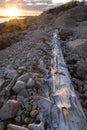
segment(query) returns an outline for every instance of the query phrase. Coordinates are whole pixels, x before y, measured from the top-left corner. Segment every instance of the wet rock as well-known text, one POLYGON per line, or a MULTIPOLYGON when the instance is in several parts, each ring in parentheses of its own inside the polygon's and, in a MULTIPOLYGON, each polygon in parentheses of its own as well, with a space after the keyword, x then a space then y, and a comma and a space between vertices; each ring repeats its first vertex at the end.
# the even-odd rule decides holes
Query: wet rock
POLYGON ((25 89, 26 84, 22 81, 17 81, 13 88, 11 89, 16 93, 21 93, 19 92, 23 90, 24 89, 25 89))
POLYGON ((27 88, 31 88, 34 87, 35 83, 35 81, 31 78, 30 77, 27 83, 27 88))
POLYGON ((29 130, 26 128, 21 126, 10 124, 8 124, 7 128, 10 130, 29 130))
POLYGON ((0 130, 4 130, 5 128, 5 124, 2 122, 0 122, 0 130))
POLYGON ((12 118, 16 115, 18 108, 18 102, 15 100, 8 100, 6 104, 4 104, 0 111, 0 119, 2 120, 6 120, 12 118))
POLYGON ((24 74, 17 79, 17 81, 20 81, 27 82, 29 78, 29 74, 27 73, 24 74))
POLYGON ((35 117, 37 117, 35 116, 39 113, 38 112, 37 110, 32 110, 30 114, 32 118, 33 117, 34 118, 35 117))

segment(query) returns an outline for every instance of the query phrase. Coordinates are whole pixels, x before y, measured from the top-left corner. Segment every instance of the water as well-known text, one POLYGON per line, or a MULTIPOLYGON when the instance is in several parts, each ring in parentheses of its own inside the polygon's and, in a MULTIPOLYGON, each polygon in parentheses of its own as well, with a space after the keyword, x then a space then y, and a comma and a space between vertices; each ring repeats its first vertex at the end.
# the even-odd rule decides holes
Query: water
POLYGON ((10 20, 9 18, 0 18, 0 23, 2 23, 6 22, 10 20))

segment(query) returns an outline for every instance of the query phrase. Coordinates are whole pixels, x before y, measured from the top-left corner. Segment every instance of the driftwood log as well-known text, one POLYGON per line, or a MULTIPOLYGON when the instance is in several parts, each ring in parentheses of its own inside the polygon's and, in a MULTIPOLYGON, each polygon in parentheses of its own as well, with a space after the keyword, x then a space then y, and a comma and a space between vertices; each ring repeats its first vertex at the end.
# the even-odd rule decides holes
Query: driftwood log
POLYGON ((56 30, 53 35, 52 42, 52 54, 53 52, 52 64, 53 66, 50 73, 51 73, 49 78, 48 81, 49 86, 48 91, 44 89, 44 91, 46 94, 45 98, 41 96, 35 97, 36 100, 39 108, 39 112, 40 124, 36 125, 34 124, 30 124, 28 127, 33 130, 85 130, 87 129, 87 125, 86 118, 83 111, 79 101, 75 93, 74 88, 72 83, 71 78, 66 65, 64 61, 63 55, 62 53, 60 40, 58 36, 58 30, 56 30))

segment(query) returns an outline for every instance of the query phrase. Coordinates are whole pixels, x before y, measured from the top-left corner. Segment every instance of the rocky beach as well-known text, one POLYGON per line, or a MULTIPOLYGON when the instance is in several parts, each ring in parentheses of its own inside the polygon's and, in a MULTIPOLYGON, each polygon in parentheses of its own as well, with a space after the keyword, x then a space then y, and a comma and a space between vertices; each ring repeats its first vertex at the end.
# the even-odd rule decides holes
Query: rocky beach
POLYGON ((55 105, 54 106, 49 102, 51 93, 52 79, 51 80, 52 74, 52 69, 53 65, 52 61, 53 55, 52 50, 53 52, 53 41, 52 41, 55 30, 58 30, 59 41, 61 42, 61 46, 64 58, 65 61, 70 74, 70 78, 74 87, 76 94, 84 112, 85 118, 87 117, 87 5, 78 5, 75 3, 69 3, 56 8, 50 9, 44 12, 39 16, 30 17, 20 20, 12 20, 8 22, 2 23, 0 25, 0 130, 57 130, 56 125, 55 119, 58 119, 54 113, 56 112, 55 105), (51 113, 48 111, 50 110, 49 105, 51 108, 51 113), (54 122, 50 122, 52 117, 55 117, 51 120, 54 122), (55 127, 51 126, 53 123, 55 127), (48 99, 45 102, 44 99, 48 99))

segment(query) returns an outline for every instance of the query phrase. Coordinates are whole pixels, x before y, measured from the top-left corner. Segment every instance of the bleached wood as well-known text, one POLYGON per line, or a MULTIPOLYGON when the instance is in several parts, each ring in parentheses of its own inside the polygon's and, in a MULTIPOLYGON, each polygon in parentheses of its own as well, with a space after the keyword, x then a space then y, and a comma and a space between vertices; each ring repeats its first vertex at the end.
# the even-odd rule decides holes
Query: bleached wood
MULTIPOLYGON (((39 107, 39 112, 40 120, 42 123, 44 127, 44 129, 42 130, 85 130, 87 129, 87 125, 86 118, 83 111, 79 101, 75 93, 74 88, 72 83, 71 78, 64 60, 61 48, 61 45, 60 40, 58 34, 58 30, 56 30, 53 35, 52 43, 51 44, 53 49, 52 50, 53 55, 52 62, 53 68, 52 66, 50 77, 48 80, 48 84, 49 88, 48 89, 49 91, 46 97, 42 97, 38 96, 36 99, 37 103, 39 107)), ((43 91, 46 93, 47 89, 43 91)), ((37 129, 32 129, 35 130, 37 129)), ((37 130, 39 130, 38 128, 37 130)))

